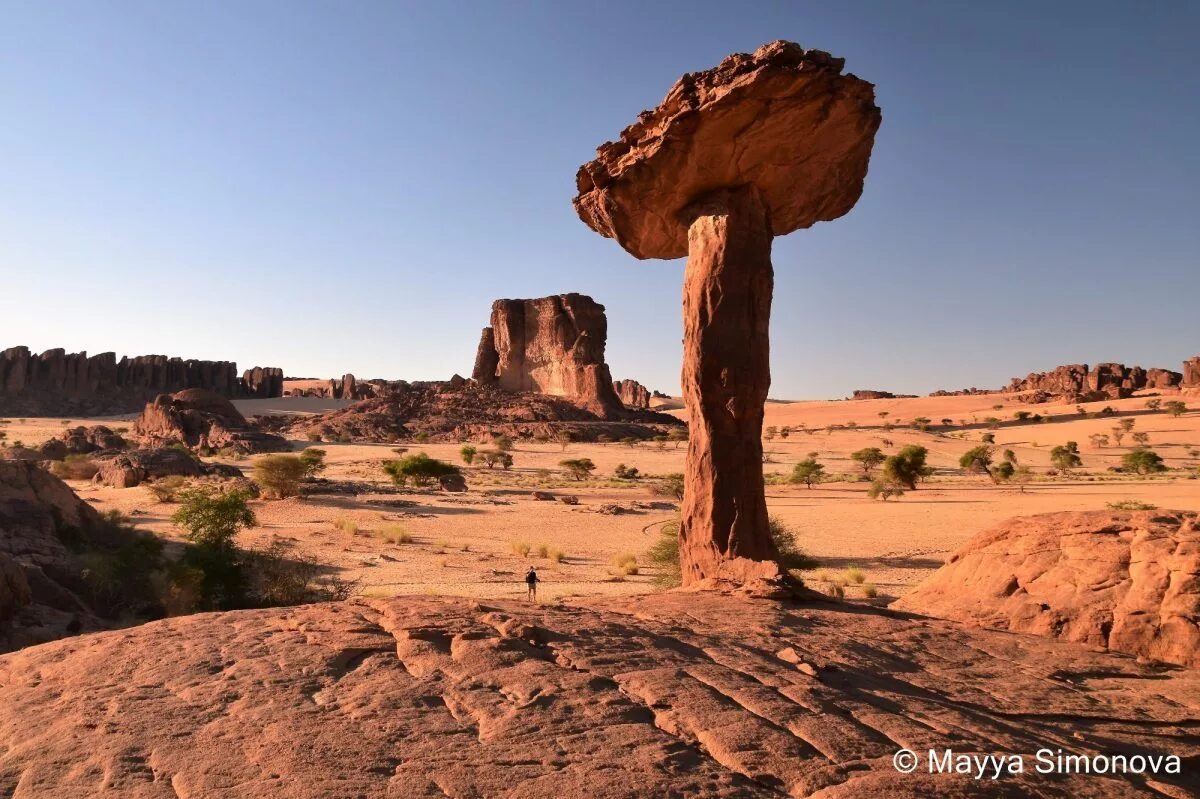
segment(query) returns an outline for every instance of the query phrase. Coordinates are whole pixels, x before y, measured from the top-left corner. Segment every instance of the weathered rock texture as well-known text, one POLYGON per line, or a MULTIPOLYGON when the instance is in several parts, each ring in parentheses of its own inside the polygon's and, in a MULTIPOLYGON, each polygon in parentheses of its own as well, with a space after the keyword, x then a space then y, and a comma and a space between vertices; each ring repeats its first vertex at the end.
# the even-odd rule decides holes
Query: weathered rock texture
POLYGON ((1183 387, 1191 388, 1200 387, 1200 356, 1196 356, 1184 362, 1183 367, 1182 383, 1183 387))
POLYGON ((761 461, 761 424, 769 384, 768 333, 773 278, 770 256, 771 238, 845 215, 859 199, 880 117, 872 84, 842 73, 843 60, 779 40, 748 54, 731 55, 711 70, 683 75, 657 108, 645 112, 613 142, 598 147, 598 157, 579 169, 574 207, 584 223, 640 259, 689 257, 684 288, 684 357, 682 380, 690 431, 679 547, 685 585, 711 578, 740 580, 778 575, 766 516, 761 461))
POLYGON ((79 426, 65 430, 56 437, 45 442, 38 448, 45 458, 51 460, 61 460, 70 455, 80 455, 108 451, 118 451, 127 448, 127 442, 118 434, 106 426, 97 425, 88 427, 79 426))
POLYGON ((603 306, 585 295, 572 293, 534 299, 504 299, 493 302, 490 327, 483 329, 472 377, 481 384, 493 384, 512 392, 534 392, 567 398, 602 416, 613 415, 621 408, 604 355, 607 333, 607 324, 603 306))
POLYGON ((1128 367, 1118 363, 1101 363, 1092 368, 1085 364, 1073 364, 1060 366, 1050 371, 1033 373, 1024 378, 1013 378, 1003 391, 1017 393, 1034 392, 1050 400, 1083 401, 1096 401, 1129 397, 1136 391, 1146 389, 1166 389, 1179 387, 1183 378, 1182 374, 1168 370, 1155 368, 1148 370, 1138 366, 1128 367))
POLYGON ((1200 666, 1200 516, 1191 512, 1148 511, 1121 513, 1100 511, 1046 514, 1010 520, 976 536, 950 558, 945 565, 892 607, 1004 630, 1058 637, 1195 668, 1200 666))
MULTIPOLYGON (((100 592, 89 576, 108 566, 111 554, 137 543, 138 535, 107 522, 62 481, 32 463, 0 460, 0 652, 104 627, 104 610, 98 606, 113 595, 100 592)), ((0 779, 0 794, 8 795, 11 785, 0 779)), ((137 608, 127 604, 109 611, 134 612, 137 608)))
POLYGON ((133 799, 252 796, 264 799, 503 797, 617 798, 940 797, 1184 797, 1197 790, 1195 759, 1200 753, 1200 672, 1160 669, 1077 645, 961 627, 938 620, 903 620, 879 611, 793 607, 720 595, 668 594, 570 607, 416 597, 183 617, 28 649, 0 658, 0 786, 26 799, 103 795, 133 799), (1169 752, 1186 759, 1182 774, 1144 778, 1086 774, 1055 778, 1030 773, 996 782, 954 775, 897 774, 891 758, 900 748, 1032 754, 1042 747, 1076 753, 1169 752))
POLYGON ((134 426, 134 434, 147 446, 158 447, 178 443, 191 447, 233 450, 244 453, 285 451, 291 448, 282 437, 251 429, 249 423, 228 399, 216 393, 202 389, 189 389, 170 395, 160 395, 146 405, 134 426))
POLYGON ((575 207, 582 220, 596 231, 615 240, 636 258, 677 258, 688 254, 688 224, 683 221, 685 209, 706 192, 745 185, 756 185, 770 214, 770 233, 782 235, 845 215, 860 197, 874 138, 881 121, 872 84, 841 72, 845 60, 779 40, 749 54, 731 54, 714 69, 682 76, 656 109, 641 113, 638 121, 621 132, 620 140, 600 146, 597 158, 579 168, 575 207))
POLYGON ((614 381, 613 388, 619 399, 626 408, 637 409, 648 409, 650 405, 651 392, 637 380, 627 379, 614 381))
POLYGON ((67 353, 62 349, 53 349, 36 356, 25 347, 14 347, 0 353, 0 413, 34 415, 97 415, 135 411, 153 396, 190 388, 207 389, 228 397, 278 397, 282 395, 282 370, 275 368, 256 367, 238 378, 234 362, 187 360, 159 355, 123 357, 118 361, 114 353, 103 353, 89 357, 86 353, 67 353))
POLYGON ((369 399, 317 417, 275 417, 257 420, 267 429, 286 431, 302 439, 314 434, 326 440, 401 442, 423 433, 433 441, 470 441, 490 442, 500 434, 516 439, 543 436, 552 438, 567 432, 577 441, 595 441, 602 435, 613 441, 627 438, 646 439, 665 433, 683 423, 670 415, 647 411, 625 411, 620 420, 607 419, 570 400, 543 394, 507 391, 496 386, 458 379, 442 382, 393 383, 385 396, 369 399))

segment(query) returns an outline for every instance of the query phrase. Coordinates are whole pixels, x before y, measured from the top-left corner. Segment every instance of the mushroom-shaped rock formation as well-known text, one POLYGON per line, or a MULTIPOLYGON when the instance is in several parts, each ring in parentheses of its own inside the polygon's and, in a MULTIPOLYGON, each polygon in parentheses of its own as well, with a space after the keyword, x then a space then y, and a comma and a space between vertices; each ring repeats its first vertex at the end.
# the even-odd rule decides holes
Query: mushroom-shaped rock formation
POLYGON ((761 459, 761 427, 769 383, 769 318, 773 286, 771 238, 845 215, 860 197, 874 139, 881 120, 871 83, 842 73, 843 60, 779 40, 747 54, 730 55, 712 70, 682 76, 660 105, 623 131, 619 142, 601 145, 597 158, 579 169, 574 205, 582 221, 640 259, 688 257, 684 288, 684 351, 682 383, 691 426, 679 547, 685 585, 716 577, 737 582, 780 576, 768 527, 761 459))

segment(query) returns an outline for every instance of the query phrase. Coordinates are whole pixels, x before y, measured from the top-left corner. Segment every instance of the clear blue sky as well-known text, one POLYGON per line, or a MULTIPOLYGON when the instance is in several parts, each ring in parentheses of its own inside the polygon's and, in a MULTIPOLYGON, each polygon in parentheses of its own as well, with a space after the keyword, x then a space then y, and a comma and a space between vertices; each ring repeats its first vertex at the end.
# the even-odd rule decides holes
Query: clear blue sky
POLYGON ((672 392, 679 388, 681 260, 638 262, 579 223, 571 206, 576 168, 644 109, 655 105, 678 76, 780 37, 847 58, 847 70, 875 83, 883 117, 863 198, 849 216, 775 241, 773 397, 842 397, 857 387, 912 391, 1002 384, 1013 375, 1066 362, 1112 360, 1174 368, 1200 350, 1200 3, 777 2, 585 3, 0 2, 0 346, 167 354, 282 366, 290 374, 430 379, 468 372, 492 299, 580 291, 608 306, 612 373, 672 392))

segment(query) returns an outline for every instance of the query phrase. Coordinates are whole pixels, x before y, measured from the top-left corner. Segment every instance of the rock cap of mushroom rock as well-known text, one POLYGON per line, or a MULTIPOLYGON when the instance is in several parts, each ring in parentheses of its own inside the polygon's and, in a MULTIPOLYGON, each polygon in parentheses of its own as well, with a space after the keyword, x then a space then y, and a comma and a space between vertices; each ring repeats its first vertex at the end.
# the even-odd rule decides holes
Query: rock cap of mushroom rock
POLYGON ((769 211, 773 235, 782 235, 845 215, 860 198, 875 134, 881 122, 881 112, 874 102, 874 85, 842 71, 845 60, 783 40, 759 47, 753 54, 731 54, 713 69, 680 77, 657 108, 645 112, 614 141, 597 148, 598 158, 579 168, 574 206, 583 221, 601 235, 612 238, 635 257, 671 259, 688 254, 686 207, 711 191, 753 184, 763 196, 769 211))

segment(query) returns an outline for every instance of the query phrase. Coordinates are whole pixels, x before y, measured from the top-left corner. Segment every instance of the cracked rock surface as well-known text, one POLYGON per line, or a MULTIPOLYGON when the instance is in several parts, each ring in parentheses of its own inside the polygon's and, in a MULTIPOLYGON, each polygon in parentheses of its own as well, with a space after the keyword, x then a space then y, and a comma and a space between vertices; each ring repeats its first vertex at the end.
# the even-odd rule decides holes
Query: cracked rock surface
POLYGON ((836 605, 799 606, 732 595, 675 592, 577 607, 414 597, 185 617, 33 647, 0 658, 0 795, 15 797, 537 797, 1192 796, 1200 743, 1200 672, 1148 665, 1074 644, 836 605), (1078 753, 1122 751, 1169 752, 1185 757, 1183 775, 1146 778, 1079 776, 1056 780, 1034 773, 997 783, 958 776, 898 775, 890 761, 899 746, 1033 754, 1040 746, 1078 753))
POLYGON ((1200 513, 1155 510, 1130 512, 1101 511, 1056 513, 1011 519, 978 534, 947 560, 947 564, 894 604, 894 608, 1000 629, 1062 638, 1109 648, 1155 660, 1200 668, 1200 513))

